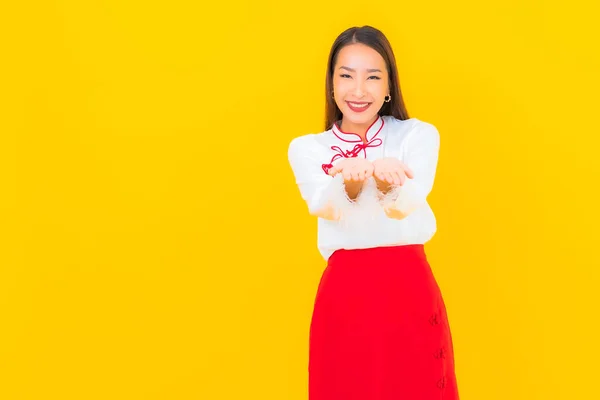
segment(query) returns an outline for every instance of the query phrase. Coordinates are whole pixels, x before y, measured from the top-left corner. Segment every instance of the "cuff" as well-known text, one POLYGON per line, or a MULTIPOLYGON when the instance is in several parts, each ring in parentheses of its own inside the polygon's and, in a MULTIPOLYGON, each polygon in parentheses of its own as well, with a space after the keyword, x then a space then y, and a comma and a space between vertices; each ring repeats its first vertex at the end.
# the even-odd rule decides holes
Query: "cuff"
POLYGON ((326 195, 329 200, 331 205, 336 212, 336 219, 346 227, 357 226, 357 227, 364 226, 365 223, 372 222, 381 206, 378 196, 378 190, 374 178, 370 178, 365 181, 360 192, 355 200, 350 199, 347 194, 344 181, 342 174, 338 174, 332 178, 332 183, 328 186, 326 195))
POLYGON ((382 206, 388 217, 399 219, 403 219, 422 205, 426 200, 426 198, 415 181, 411 179, 407 179, 404 184, 395 186, 386 194, 382 196, 380 201, 382 206))

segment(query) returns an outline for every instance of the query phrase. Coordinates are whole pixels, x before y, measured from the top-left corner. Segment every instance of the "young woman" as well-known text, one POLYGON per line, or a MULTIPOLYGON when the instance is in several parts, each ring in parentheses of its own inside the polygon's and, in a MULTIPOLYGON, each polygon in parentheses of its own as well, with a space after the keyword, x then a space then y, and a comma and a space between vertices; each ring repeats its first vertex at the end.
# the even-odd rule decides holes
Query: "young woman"
POLYGON ((436 220, 427 200, 434 183, 440 142, 438 130, 431 124, 408 116, 402 97, 394 54, 386 37, 377 29, 366 26, 351 28, 340 34, 333 44, 327 66, 325 131, 294 138, 289 145, 288 156, 302 198, 306 201, 309 213, 318 217, 318 247, 327 264, 318 287, 310 329, 309 376, 309 400, 458 400, 451 332, 443 299, 425 254, 424 245, 436 232, 436 220))

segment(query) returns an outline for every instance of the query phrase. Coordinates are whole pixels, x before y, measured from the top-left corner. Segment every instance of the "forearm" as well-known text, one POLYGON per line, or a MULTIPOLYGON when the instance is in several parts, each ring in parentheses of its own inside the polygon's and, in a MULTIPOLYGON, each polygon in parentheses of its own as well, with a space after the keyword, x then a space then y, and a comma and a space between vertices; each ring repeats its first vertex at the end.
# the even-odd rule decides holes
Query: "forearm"
POLYGON ((357 198, 363 186, 363 182, 350 181, 346 181, 345 183, 345 187, 346 193, 348 197, 350 200, 355 201, 357 198))
POLYGON ((397 192, 398 188, 394 189, 394 185, 387 182, 376 179, 377 187, 381 201, 383 207, 386 214, 389 218, 396 219, 400 220, 405 218, 408 214, 404 210, 400 210, 397 206, 396 202, 398 194, 397 192))
POLYGON ((381 195, 381 203, 388 217, 395 219, 403 219, 425 203, 427 197, 428 191, 424 190, 417 182, 412 179, 406 179, 403 185, 391 186, 387 193, 381 195))
POLYGON ((309 208, 310 214, 327 220, 338 221, 351 213, 356 206, 356 201, 358 200, 363 189, 363 182, 345 181, 342 175, 339 174, 333 177, 329 177, 329 183, 320 190, 314 191, 312 196, 305 195, 309 208))
POLYGON ((409 136, 405 143, 405 153, 401 161, 410 171, 411 177, 407 174, 401 185, 378 185, 385 212, 390 218, 399 219, 404 218, 427 203, 427 198, 432 189, 436 173, 439 151, 439 134, 433 125, 425 124, 423 128, 409 136))
POLYGON ((382 181, 376 178, 375 179, 377 186, 377 188, 381 195, 385 195, 389 193, 393 188, 393 185, 392 185, 386 181, 382 181))

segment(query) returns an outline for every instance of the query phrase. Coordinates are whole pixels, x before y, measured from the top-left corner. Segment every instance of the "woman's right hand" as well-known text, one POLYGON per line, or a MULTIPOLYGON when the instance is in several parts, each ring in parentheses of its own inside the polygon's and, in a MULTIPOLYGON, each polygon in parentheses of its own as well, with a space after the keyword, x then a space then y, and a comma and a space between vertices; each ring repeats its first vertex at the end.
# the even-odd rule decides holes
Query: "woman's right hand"
POLYGON ((353 157, 351 158, 345 158, 329 170, 329 175, 334 176, 340 173, 344 176, 344 181, 348 182, 352 181, 357 182, 362 182, 373 176, 374 168, 372 162, 366 159, 357 157, 353 157))

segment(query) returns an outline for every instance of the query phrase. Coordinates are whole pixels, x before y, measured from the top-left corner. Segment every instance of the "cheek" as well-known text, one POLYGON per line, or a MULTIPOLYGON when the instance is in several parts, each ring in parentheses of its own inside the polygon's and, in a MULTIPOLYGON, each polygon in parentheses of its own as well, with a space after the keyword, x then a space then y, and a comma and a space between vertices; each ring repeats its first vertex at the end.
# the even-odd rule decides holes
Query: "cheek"
POLYGON ((335 79, 333 82, 333 86, 336 93, 339 94, 344 94, 348 91, 349 83, 348 85, 348 80, 340 79, 335 79))
POLYGON ((380 80, 382 81, 378 81, 377 87, 375 89, 375 93, 377 93, 377 96, 382 98, 386 96, 389 92, 389 85, 387 81, 388 80, 380 80))

